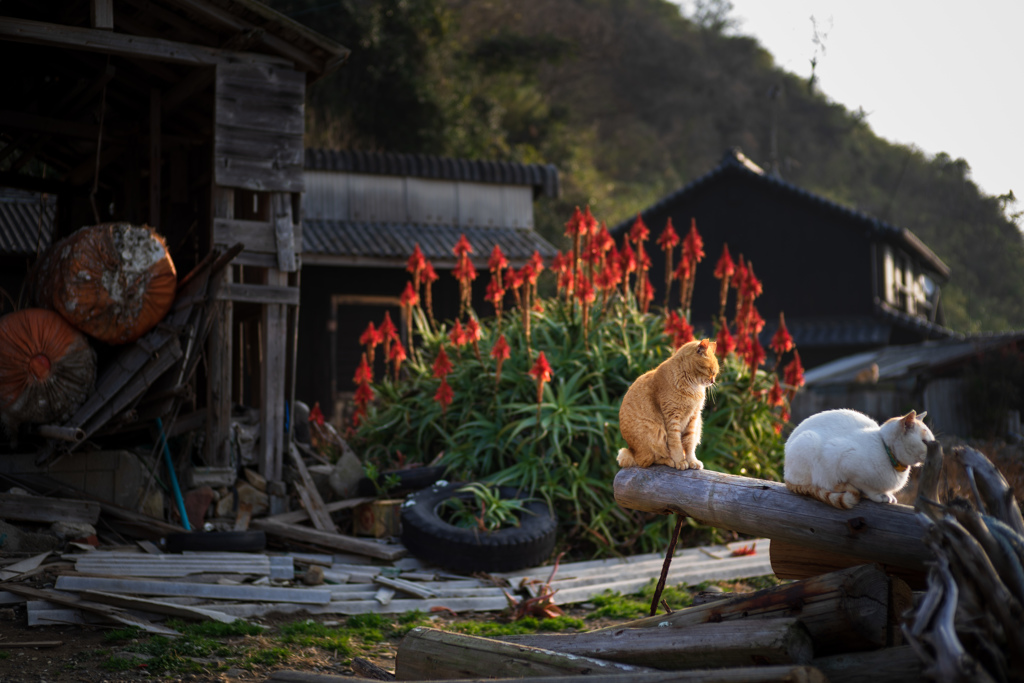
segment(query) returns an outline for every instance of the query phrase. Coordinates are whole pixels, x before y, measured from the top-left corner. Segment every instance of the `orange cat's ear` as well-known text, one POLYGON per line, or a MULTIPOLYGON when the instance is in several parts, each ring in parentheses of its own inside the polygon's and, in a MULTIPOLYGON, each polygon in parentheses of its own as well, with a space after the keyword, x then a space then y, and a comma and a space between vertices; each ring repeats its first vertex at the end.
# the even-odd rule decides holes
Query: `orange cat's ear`
POLYGON ((698 344, 697 351, 699 355, 706 356, 709 346, 709 339, 704 339, 698 344))
POLYGON ((709 350, 713 355, 716 351, 717 342, 710 342, 708 348, 709 350))
POLYGON ((910 429, 912 428, 917 417, 916 411, 911 410, 908 414, 902 417, 901 420, 905 429, 910 429))

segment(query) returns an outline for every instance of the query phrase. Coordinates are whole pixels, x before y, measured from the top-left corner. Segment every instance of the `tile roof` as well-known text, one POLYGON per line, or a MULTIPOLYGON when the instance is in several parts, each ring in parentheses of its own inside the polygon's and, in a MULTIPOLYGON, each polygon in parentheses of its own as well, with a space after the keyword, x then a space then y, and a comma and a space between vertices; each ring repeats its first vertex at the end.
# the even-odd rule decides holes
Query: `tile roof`
POLYGON ((305 169, 383 175, 419 177, 432 179, 533 186, 535 194, 543 194, 550 197, 559 197, 560 189, 558 171, 553 164, 525 164, 510 162, 461 159, 429 155, 320 149, 307 149, 305 153, 305 169))
MULTIPOLYGON (((908 229, 892 225, 873 216, 837 203, 792 184, 765 172, 750 160, 736 147, 726 152, 718 166, 675 191, 641 212, 642 214, 661 209, 725 173, 741 173, 774 187, 863 223, 871 234, 896 242, 919 257, 944 278, 949 278, 950 268, 908 229)), ((610 232, 617 235, 628 229, 636 218, 631 217, 616 225, 610 232)))
POLYGON ((50 244, 56 210, 56 197, 8 188, 0 188, 0 253, 24 255, 36 255, 37 241, 40 252, 50 244), (40 217, 42 217, 42 231, 40 234, 40 217))
POLYGON ((806 371, 805 378, 807 386, 816 386, 852 383, 860 372, 876 364, 879 369, 879 381, 896 380, 912 376, 953 363, 958 363, 982 353, 1011 344, 1024 345, 1024 332, 1018 331, 1009 333, 960 336, 944 340, 923 342, 919 344, 887 347, 842 358, 806 371))
POLYGON ((475 264, 485 264, 495 244, 499 244, 509 262, 520 263, 531 257, 535 250, 546 259, 553 257, 557 249, 532 229, 518 228, 462 227, 450 225, 429 225, 405 223, 371 223, 342 220, 318 220, 308 219, 303 222, 302 240, 304 257, 311 255, 322 255, 374 261, 403 266, 416 244, 435 267, 450 267, 455 264, 452 249, 463 233, 474 249, 473 260, 475 264))

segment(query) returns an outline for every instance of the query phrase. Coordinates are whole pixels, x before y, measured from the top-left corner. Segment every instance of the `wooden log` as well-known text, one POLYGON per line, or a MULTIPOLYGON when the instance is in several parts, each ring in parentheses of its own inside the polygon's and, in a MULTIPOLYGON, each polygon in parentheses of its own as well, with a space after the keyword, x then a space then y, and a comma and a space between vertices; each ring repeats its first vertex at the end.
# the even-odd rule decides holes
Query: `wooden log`
POLYGON ((631 467, 620 469, 614 480, 614 491, 617 502, 625 508, 662 514, 686 514, 705 524, 756 536, 764 536, 819 549, 851 555, 865 560, 922 571, 932 555, 921 539, 922 531, 913 509, 908 506, 878 503, 863 500, 850 510, 839 510, 814 499, 789 492, 783 484, 704 470, 679 470, 660 465, 648 468, 631 467))
MULTIPOLYGON (((813 656, 813 646, 807 631, 795 618, 778 618, 731 621, 727 623, 707 623, 675 628, 620 628, 595 632, 536 636, 531 639, 532 646, 569 654, 595 656, 608 661, 648 666, 658 669, 668 670, 790 664, 808 664, 813 656)), ((520 642, 511 637, 504 642, 520 642)))
POLYGON ((394 560, 404 556, 407 552, 403 546, 395 545, 385 545, 340 534, 325 532, 295 524, 282 524, 266 518, 252 520, 251 527, 255 529, 262 529, 268 534, 285 539, 309 543, 328 549, 355 553, 386 560, 394 560))
POLYGON ((830 683, 898 683, 925 680, 924 665, 909 645, 872 651, 836 655, 814 659, 812 665, 823 673, 830 683))
MULTIPOLYGON (((771 543, 769 553, 772 569, 777 578, 789 580, 799 580, 846 568, 862 565, 864 560, 852 556, 808 547, 779 540, 771 543)), ((886 573, 902 580, 914 590, 924 590, 926 586, 926 573, 892 565, 880 565, 886 573)))
MULTIPOLYGON (((692 671, 663 671, 643 673, 604 673, 545 676, 537 675, 515 678, 494 679, 482 677, 476 680, 485 680, 489 683, 578 683, 828 683, 828 679, 817 669, 812 667, 787 665, 692 671)), ((295 671, 275 671, 266 679, 268 683, 354 683, 362 679, 342 676, 295 671)), ((456 680, 462 683, 472 679, 446 679, 440 681, 432 679, 432 683, 451 683, 456 680)))
POLYGON ((97 522, 100 512, 100 505, 95 502, 79 500, 71 500, 48 497, 1 493, 0 498, 0 519, 50 523, 58 521, 93 524, 97 522))
POLYGON ((764 589, 751 594, 676 611, 668 615, 658 615, 622 624, 619 628, 659 627, 663 623, 678 627, 748 618, 794 617, 800 619, 810 634, 817 655, 885 647, 892 637, 891 632, 898 627, 891 617, 889 608, 890 580, 878 566, 863 565, 800 581, 764 589))
POLYGON ((651 668, 611 662, 584 656, 573 655, 490 639, 418 627, 408 633, 399 645, 396 657, 396 680, 422 680, 434 678, 469 678, 549 676, 603 672, 637 673, 655 671, 651 668))

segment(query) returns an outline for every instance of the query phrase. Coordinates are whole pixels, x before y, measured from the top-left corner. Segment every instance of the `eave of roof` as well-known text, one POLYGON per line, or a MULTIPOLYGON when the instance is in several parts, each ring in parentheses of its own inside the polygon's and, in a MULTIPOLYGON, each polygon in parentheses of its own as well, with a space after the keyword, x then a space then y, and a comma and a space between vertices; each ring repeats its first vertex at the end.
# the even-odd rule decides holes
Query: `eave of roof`
POLYGON ((550 197, 559 197, 560 189, 558 170, 553 164, 524 164, 513 162, 474 160, 428 155, 322 149, 307 149, 305 155, 305 170, 314 170, 411 177, 497 184, 533 186, 536 195, 540 193, 550 197))
POLYGON ((544 259, 550 259, 557 252, 556 248, 531 229, 520 228, 466 227, 447 225, 431 225, 404 223, 369 223, 356 221, 307 219, 303 223, 303 262, 307 264, 404 266, 417 243, 425 256, 437 268, 450 268, 456 264, 452 249, 463 233, 474 249, 472 259, 477 267, 484 267, 494 246, 498 244, 511 264, 523 264, 537 251, 544 259))
MULTIPOLYGON (((890 224, 866 213, 844 206, 766 173, 749 159, 736 147, 726 152, 718 166, 675 191, 641 212, 641 216, 662 209, 726 173, 739 173, 833 211, 864 224, 872 234, 897 244, 916 254, 942 278, 949 279, 950 268, 916 236, 910 230, 890 224)), ((617 235, 628 229, 636 219, 630 217, 616 225, 610 232, 617 235)))

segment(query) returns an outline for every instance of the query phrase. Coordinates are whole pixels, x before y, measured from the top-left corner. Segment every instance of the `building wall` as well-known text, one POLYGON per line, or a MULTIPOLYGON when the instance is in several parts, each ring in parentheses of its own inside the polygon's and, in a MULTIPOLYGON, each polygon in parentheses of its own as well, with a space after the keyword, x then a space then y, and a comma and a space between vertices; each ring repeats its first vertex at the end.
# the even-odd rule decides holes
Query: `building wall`
MULTIPOLYGON (((693 321, 707 325, 719 311, 719 281, 713 278, 714 267, 726 243, 735 262, 742 253, 752 264, 765 289, 756 306, 765 319, 774 320, 782 310, 789 319, 872 315, 874 294, 872 253, 868 236, 853 221, 819 204, 790 196, 757 180, 726 173, 689 193, 688 197, 651 211, 644 217, 652 236, 648 248, 652 262, 651 279, 657 290, 655 302, 663 301, 665 259, 655 243, 670 216, 681 238, 689 231, 692 217, 704 241, 705 259, 698 265, 693 303, 693 321)), ((735 293, 731 293, 727 313, 732 318, 735 293)), ((678 283, 673 288, 674 302, 678 303, 678 283)))

